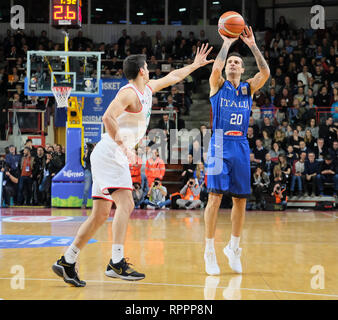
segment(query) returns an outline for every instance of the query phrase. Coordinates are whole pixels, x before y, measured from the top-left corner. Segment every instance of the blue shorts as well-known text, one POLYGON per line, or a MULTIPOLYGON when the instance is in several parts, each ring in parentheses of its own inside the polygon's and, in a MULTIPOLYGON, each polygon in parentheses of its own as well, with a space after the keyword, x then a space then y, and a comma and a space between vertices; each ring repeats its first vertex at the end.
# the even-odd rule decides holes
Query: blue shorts
POLYGON ((230 138, 224 139, 222 153, 220 154, 215 153, 215 147, 211 144, 208 155, 207 166, 207 191, 218 194, 223 194, 230 193, 231 197, 242 198, 249 198, 251 193, 250 182, 251 171, 250 170, 250 150, 248 142, 246 138, 236 138, 232 139, 230 138))

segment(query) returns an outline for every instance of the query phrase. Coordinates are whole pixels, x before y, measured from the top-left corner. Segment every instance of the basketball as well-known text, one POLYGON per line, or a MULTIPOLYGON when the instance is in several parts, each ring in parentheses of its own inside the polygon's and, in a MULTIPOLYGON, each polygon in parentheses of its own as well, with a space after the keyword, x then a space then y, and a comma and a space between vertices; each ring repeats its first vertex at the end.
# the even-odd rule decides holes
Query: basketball
POLYGON ((234 38, 238 37, 243 31, 245 27, 245 22, 242 16, 238 13, 234 11, 228 11, 224 13, 223 13, 219 19, 218 24, 218 29, 220 34, 227 37, 234 38))

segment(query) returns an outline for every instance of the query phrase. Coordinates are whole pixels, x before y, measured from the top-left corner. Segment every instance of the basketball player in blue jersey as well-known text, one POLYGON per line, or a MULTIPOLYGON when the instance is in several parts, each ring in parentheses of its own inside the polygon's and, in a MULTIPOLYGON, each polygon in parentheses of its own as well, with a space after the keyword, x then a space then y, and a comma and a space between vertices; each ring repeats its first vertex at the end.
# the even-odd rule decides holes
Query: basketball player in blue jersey
POLYGON ((250 151, 248 142, 246 137, 250 114, 253 94, 264 85, 270 74, 269 66, 256 45, 252 28, 246 26, 240 38, 251 50, 255 58, 259 71, 253 78, 241 83, 241 76, 244 72, 244 65, 241 56, 237 53, 232 53, 228 56, 229 47, 239 38, 228 38, 221 35, 224 43, 214 63, 209 81, 210 85, 210 100, 212 105, 213 121, 213 134, 209 145, 207 165, 207 174, 208 178, 207 185, 209 194, 208 203, 205 210, 205 229, 206 243, 204 255, 206 272, 210 275, 218 275, 220 271, 217 261, 214 246, 214 239, 218 212, 224 192, 231 194, 233 203, 231 214, 232 228, 231 239, 224 249, 224 253, 229 260, 229 265, 234 272, 241 273, 242 269, 240 258, 242 249, 238 247, 245 217, 246 199, 250 194, 250 151), (222 76, 222 72, 225 65, 226 80, 222 76))

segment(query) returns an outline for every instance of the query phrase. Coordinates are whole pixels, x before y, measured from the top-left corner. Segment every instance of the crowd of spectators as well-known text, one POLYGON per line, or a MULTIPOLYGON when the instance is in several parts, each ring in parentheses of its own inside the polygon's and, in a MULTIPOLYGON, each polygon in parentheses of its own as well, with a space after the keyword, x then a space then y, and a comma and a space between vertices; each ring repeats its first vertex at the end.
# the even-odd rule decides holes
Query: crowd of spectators
POLYGON ((65 150, 60 144, 52 145, 46 144, 45 148, 41 146, 35 148, 32 144, 32 139, 27 139, 23 149, 18 153, 14 145, 10 145, 6 150, 6 155, 0 160, 0 169, 4 176, 3 181, 3 201, 5 206, 20 205, 41 205, 51 207, 51 186, 52 178, 62 169, 65 164, 65 150))

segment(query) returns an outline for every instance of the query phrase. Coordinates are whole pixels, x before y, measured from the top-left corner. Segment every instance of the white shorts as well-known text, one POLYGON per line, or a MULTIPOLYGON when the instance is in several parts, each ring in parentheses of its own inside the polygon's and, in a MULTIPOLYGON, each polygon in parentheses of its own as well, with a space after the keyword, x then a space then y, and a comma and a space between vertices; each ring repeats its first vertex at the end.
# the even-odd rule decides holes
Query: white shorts
POLYGON ((133 190, 131 177, 128 159, 118 146, 111 138, 106 136, 97 144, 92 153, 90 158, 91 162, 91 168, 93 181, 92 188, 92 197, 113 201, 107 189, 120 189, 133 190))

